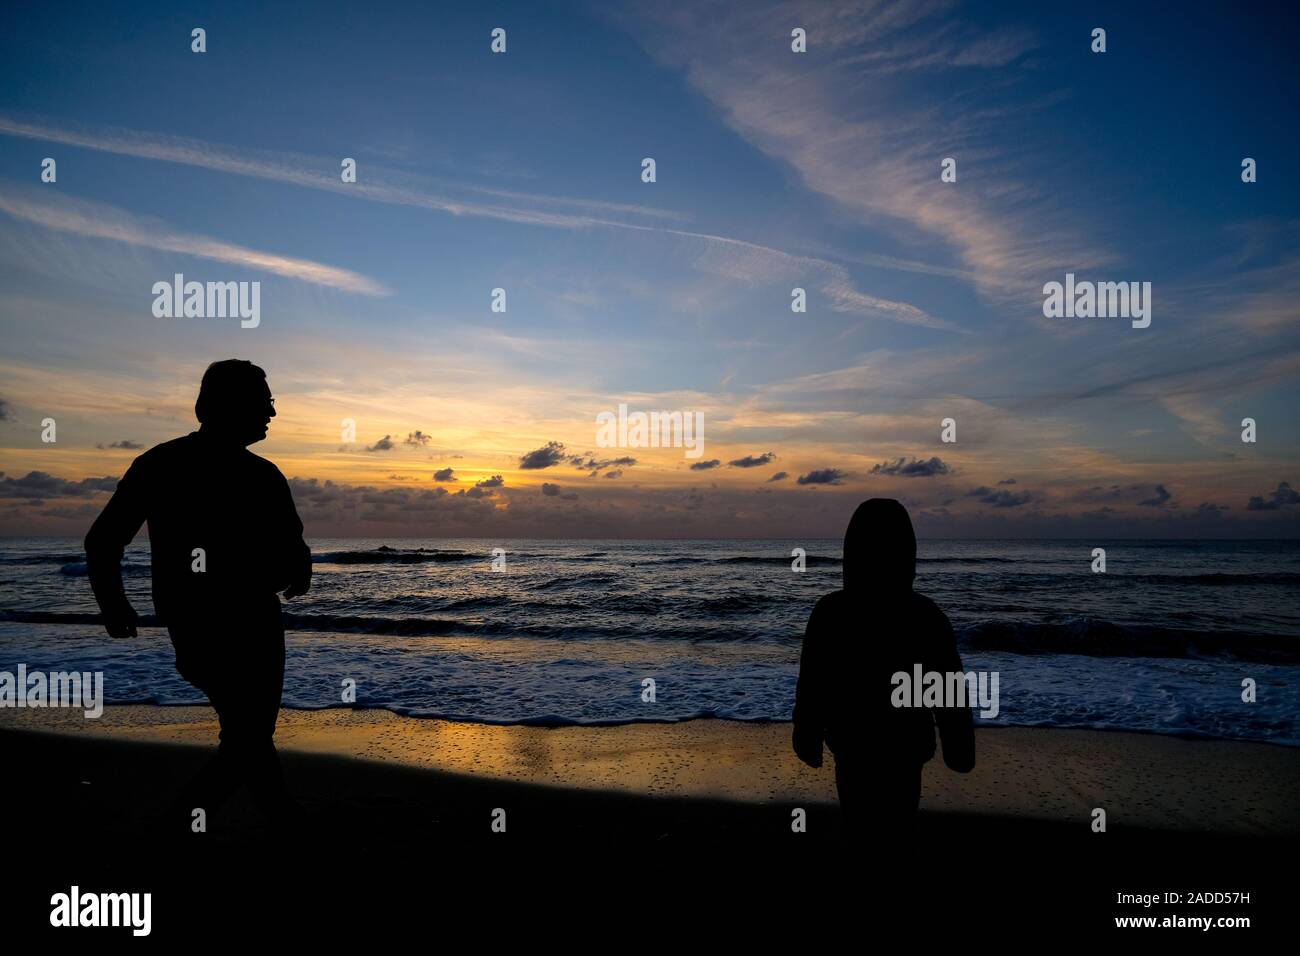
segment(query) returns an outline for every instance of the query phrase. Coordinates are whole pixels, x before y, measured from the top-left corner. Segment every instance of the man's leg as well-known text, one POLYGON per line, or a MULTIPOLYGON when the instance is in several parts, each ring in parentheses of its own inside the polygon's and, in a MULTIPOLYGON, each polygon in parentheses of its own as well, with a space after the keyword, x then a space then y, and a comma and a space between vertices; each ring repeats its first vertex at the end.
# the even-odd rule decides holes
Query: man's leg
POLYGON ((232 700, 223 701, 222 747, 231 751, 242 767, 252 798, 262 813, 275 823, 292 823, 301 811, 287 789, 273 739, 282 697, 285 656, 283 631, 277 625, 272 633, 257 634, 258 648, 248 656, 252 665, 242 694, 232 700))
MULTIPOLYGON (((230 754, 219 747, 217 752, 182 789, 172 802, 169 811, 173 826, 182 827, 186 833, 192 829, 195 809, 202 809, 209 822, 242 784, 242 772, 230 754)), ((216 636, 204 633, 177 633, 173 631, 172 639, 176 649, 176 668, 184 679, 206 695, 221 719, 221 710, 215 706, 215 699, 224 699, 222 692, 225 682, 216 665, 210 658, 209 650, 216 636)))
POLYGON ((300 810, 287 792, 273 739, 281 699, 284 669, 284 633, 277 623, 237 639, 229 632, 204 635, 197 654, 193 642, 178 643, 177 666, 182 676, 207 695, 220 721, 218 752, 174 801, 173 809, 190 818, 194 808, 202 807, 210 819, 245 782, 256 805, 268 818, 281 823, 296 817, 300 810))

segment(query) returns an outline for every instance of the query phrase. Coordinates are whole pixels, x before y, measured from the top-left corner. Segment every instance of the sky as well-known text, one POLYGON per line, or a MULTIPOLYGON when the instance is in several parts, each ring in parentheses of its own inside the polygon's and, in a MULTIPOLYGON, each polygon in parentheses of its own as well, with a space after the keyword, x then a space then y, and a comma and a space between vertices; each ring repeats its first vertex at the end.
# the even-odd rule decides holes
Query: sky
POLYGON ((1289 165, 1297 153, 1295 15, 1286 5, 816 2, 437 4, 7 4, 0 36, 0 535, 82 535, 136 454, 197 428, 192 408, 203 369, 218 358, 248 358, 266 370, 279 414, 255 450, 285 472, 310 535, 642 538, 839 536, 861 499, 898 497, 930 537, 1299 537, 1300 186, 1289 165), (260 282, 260 319, 155 316, 153 285, 180 273, 190 282, 260 282), (1044 316, 1044 284, 1077 281, 1150 283, 1150 320, 1044 316), (597 445, 597 415, 630 409, 703 415, 704 450, 597 445), (343 182, 343 159, 356 160, 356 182, 343 182), (1256 181, 1243 183, 1242 159, 1254 159, 1256 181), (206 52, 192 51, 194 28, 205 30, 206 52))

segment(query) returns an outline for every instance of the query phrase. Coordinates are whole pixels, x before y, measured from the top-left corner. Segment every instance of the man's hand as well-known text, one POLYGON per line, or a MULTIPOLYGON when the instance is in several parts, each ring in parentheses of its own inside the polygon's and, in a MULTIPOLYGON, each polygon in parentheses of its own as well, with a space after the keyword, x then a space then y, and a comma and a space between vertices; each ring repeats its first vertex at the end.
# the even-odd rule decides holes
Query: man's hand
POLYGON ((106 630, 110 637, 115 638, 137 637, 137 630, 138 616, 132 607, 128 604, 112 613, 106 612, 102 613, 102 619, 106 630))
POLYGON ((287 599, 291 599, 307 593, 310 587, 311 577, 311 569, 309 564, 305 574, 298 576, 283 593, 283 597, 287 599))
POLYGON ((823 757, 823 740, 821 732, 796 725, 793 734, 793 748, 798 758, 807 765, 814 768, 821 768, 823 757))

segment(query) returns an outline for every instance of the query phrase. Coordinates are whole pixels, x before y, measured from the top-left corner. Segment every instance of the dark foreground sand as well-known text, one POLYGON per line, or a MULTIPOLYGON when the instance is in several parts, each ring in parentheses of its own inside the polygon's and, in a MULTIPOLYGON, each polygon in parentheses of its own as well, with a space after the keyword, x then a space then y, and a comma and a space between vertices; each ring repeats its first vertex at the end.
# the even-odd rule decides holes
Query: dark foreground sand
POLYGON ((0 711, 7 855, 23 862, 24 879, 6 895, 5 924, 37 929, 48 920, 50 895, 73 884, 105 890, 137 886, 154 892, 157 932, 228 929, 217 914, 269 908, 317 931, 392 904, 397 895, 435 890, 437 905, 474 906, 508 895, 515 907, 561 896, 573 907, 607 894, 632 917, 646 907, 677 913, 737 895, 754 916, 804 919, 808 907, 897 923, 919 906, 926 926, 956 928, 970 906, 1002 926, 1024 929, 1044 921, 1069 932, 1115 931, 1113 917, 1154 912, 1116 904, 1116 892, 1246 891, 1252 903, 1181 910, 1188 915, 1267 914, 1290 898, 1300 833, 1300 750, 1259 744, 1070 730, 986 729, 978 731, 978 766, 971 775, 956 775, 936 761, 927 766, 917 834, 883 856, 870 848, 847 848, 841 836, 831 769, 805 769, 789 752, 789 725, 709 721, 596 728, 497 727, 406 719, 380 711, 284 711, 277 735, 287 779, 312 816, 309 834, 287 841, 267 832, 243 793, 201 834, 172 840, 158 834, 158 810, 211 753, 217 726, 208 708, 113 707, 95 722, 66 711, 0 711), (1090 825, 1095 807, 1107 810, 1107 833, 1094 833, 1090 825), (807 833, 791 832, 793 809, 807 811, 807 833), (506 810, 507 833, 492 833, 492 811, 506 810))

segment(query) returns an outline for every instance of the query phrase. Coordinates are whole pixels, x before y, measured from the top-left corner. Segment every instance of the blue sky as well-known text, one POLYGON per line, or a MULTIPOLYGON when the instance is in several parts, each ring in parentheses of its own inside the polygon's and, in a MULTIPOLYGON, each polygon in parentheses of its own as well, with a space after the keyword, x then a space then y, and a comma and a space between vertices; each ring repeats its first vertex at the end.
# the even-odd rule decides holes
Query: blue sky
POLYGON ((1295 535, 1296 519, 1297 232, 1294 15, 1285 7, 993 4, 796 3, 367 5, 60 4, 6 9, 0 48, 0 368, 0 531, 77 534, 103 503, 81 480, 120 474, 137 450, 191 429, 194 386, 208 361, 238 355, 266 367, 281 414, 259 451, 300 482, 300 507, 316 533, 634 535, 839 533, 857 501, 875 494, 902 498, 926 533, 941 535, 1295 535), (629 450, 634 466, 522 468, 525 454, 558 441, 575 460, 594 452, 594 415, 623 401, 636 408, 703 410, 712 469, 692 469, 677 449, 629 450), (178 272, 193 280, 262 282, 262 324, 152 316, 150 286, 178 272), (1069 272, 1087 280, 1152 282, 1153 321, 1044 319, 1041 287, 1069 272), (340 182, 341 158, 357 159, 358 183, 340 182), (40 442, 40 420, 57 419, 58 443, 40 442), (807 288, 808 313, 790 312, 794 286, 807 288), (1239 440, 1245 416, 1260 423, 1257 444, 1239 440), (792 28, 808 31, 808 53, 790 52, 792 28), (940 160, 957 159, 957 183, 940 182, 940 160), (507 30, 507 53, 489 52, 492 28, 507 30), (45 156, 58 159, 58 182, 39 181, 45 156), (1241 182, 1240 161, 1257 159, 1259 182, 1241 182), (494 287, 507 289, 507 313, 488 310, 494 287), (207 53, 190 52, 193 27, 207 30, 207 53), (340 419, 357 421, 357 442, 340 442, 340 419), (1107 52, 1090 51, 1092 28, 1107 29, 1107 52), (944 417, 957 420, 957 442, 939 441, 944 417), (640 179, 645 156, 657 161, 657 182, 640 179), (728 463, 772 453, 763 468, 728 463))

